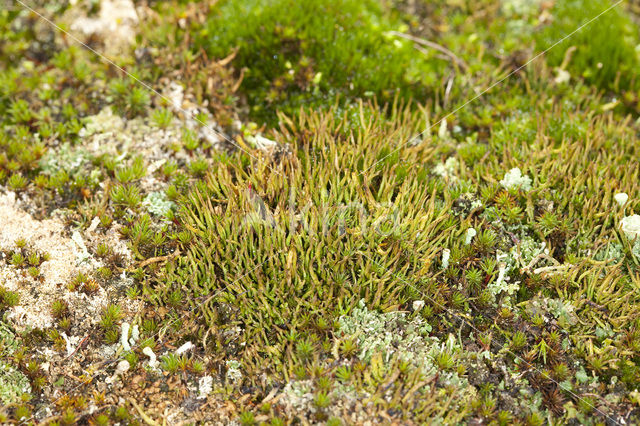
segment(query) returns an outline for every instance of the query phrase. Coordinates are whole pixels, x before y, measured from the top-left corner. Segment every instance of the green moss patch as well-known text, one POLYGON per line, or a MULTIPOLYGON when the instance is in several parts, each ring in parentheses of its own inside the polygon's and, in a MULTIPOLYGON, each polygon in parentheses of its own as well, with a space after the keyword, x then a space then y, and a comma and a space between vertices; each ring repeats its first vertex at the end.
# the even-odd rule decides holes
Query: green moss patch
POLYGON ((386 35, 387 31, 401 29, 401 22, 377 1, 338 0, 332 2, 277 0, 275 1, 223 2, 215 8, 206 28, 199 36, 197 46, 203 46, 212 57, 224 57, 237 49, 234 66, 244 70, 242 88, 247 97, 252 116, 257 119, 274 120, 276 110, 295 114, 300 106, 328 108, 338 99, 373 96, 386 101, 397 95, 422 99, 437 76, 438 67, 447 62, 440 60, 427 61, 413 48, 412 43, 386 35))
POLYGON ((632 84, 637 85, 638 52, 636 47, 640 41, 637 34, 637 30, 628 15, 623 12, 624 3, 600 15, 614 4, 607 0, 570 0, 556 2, 553 9, 551 23, 545 26, 536 36, 536 46, 538 50, 544 51, 580 27, 593 19, 593 21, 545 54, 549 65, 558 66, 568 59, 568 69, 574 74, 582 77, 589 82, 602 88, 611 89, 615 88, 628 89, 632 84))

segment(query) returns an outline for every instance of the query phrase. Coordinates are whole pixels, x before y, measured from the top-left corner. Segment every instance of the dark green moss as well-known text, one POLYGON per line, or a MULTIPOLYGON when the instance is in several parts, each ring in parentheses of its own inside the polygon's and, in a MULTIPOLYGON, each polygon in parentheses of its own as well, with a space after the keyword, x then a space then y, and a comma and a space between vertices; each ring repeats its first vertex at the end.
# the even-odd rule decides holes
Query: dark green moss
POLYGON ((568 68, 572 74, 582 77, 589 82, 605 89, 625 89, 637 84, 636 80, 638 63, 638 55, 635 48, 639 41, 636 28, 629 17, 623 11, 624 5, 619 5, 601 15, 604 11, 613 6, 613 2, 606 0, 568 0, 556 2, 551 12, 553 16, 552 22, 536 35, 536 45, 538 50, 542 51, 546 50, 581 26, 593 19, 593 21, 545 54, 549 65, 560 66, 567 55, 571 55, 568 68), (575 47, 575 52, 567 52, 571 47, 575 47))
POLYGON ((439 64, 447 63, 438 59, 431 63, 423 59, 410 42, 387 36, 385 32, 399 29, 400 23, 375 0, 299 1, 290 0, 260 1, 253 0, 248 2, 224 1, 216 8, 205 29, 200 33, 196 47, 204 47, 211 56, 220 58, 228 55, 237 48, 234 66, 244 70, 242 88, 255 119, 273 121, 278 110, 294 115, 301 106, 326 108, 339 99, 343 100, 358 97, 376 96, 386 102, 398 95, 404 98, 413 97, 424 99, 428 85, 434 81, 439 64))

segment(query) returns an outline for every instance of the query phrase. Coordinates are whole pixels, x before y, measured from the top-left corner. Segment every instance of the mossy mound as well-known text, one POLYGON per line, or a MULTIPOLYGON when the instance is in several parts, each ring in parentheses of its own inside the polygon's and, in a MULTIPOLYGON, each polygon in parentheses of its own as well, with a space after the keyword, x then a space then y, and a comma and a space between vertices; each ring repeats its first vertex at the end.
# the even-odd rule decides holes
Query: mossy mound
POLYGON ((423 99, 436 79, 438 67, 442 68, 443 60, 426 61, 410 42, 387 35, 387 31, 400 29, 403 24, 377 1, 340 0, 331 2, 279 0, 265 2, 252 0, 247 2, 225 1, 215 8, 206 28, 200 33, 196 47, 203 46, 210 56, 222 58, 237 49, 233 66, 244 71, 241 89, 247 97, 252 117, 260 121, 274 121, 276 110, 291 114, 296 113, 300 107, 325 108, 337 98, 377 97, 386 102, 397 95, 423 99))
POLYGON ((546 51, 565 37, 567 38, 544 55, 551 66, 560 66, 566 59, 570 71, 601 88, 608 89, 627 89, 631 87, 637 87, 636 72, 639 63, 637 46, 640 41, 637 28, 628 15, 623 12, 624 5, 616 5, 608 0, 569 0, 555 2, 553 10, 551 23, 545 26, 536 36, 536 46, 539 51, 546 51), (567 36, 583 25, 585 27, 568 37, 567 36))

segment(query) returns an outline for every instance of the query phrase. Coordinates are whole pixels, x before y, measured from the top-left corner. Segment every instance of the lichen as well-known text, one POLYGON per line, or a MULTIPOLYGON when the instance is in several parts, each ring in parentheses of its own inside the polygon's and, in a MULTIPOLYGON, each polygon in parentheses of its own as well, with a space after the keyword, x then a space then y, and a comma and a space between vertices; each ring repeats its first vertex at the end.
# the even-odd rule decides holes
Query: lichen
POLYGON ((6 324, 0 321, 0 401, 5 405, 16 403, 22 394, 27 393, 31 393, 31 389, 29 379, 14 366, 6 361, 18 348, 18 344, 13 333, 6 324))
POLYGON ((439 176, 444 179, 451 181, 457 180, 456 173, 459 166, 458 160, 454 157, 449 157, 445 162, 441 162, 436 165, 433 169, 433 173, 439 176))
POLYGON ((466 378, 460 376, 454 371, 444 370, 437 365, 436 357, 443 352, 462 358, 475 357, 476 354, 467 353, 459 345, 453 335, 449 335, 445 342, 433 336, 428 336, 433 328, 420 316, 409 318, 407 312, 397 312, 381 313, 369 310, 366 306, 362 299, 349 315, 339 317, 339 329, 344 336, 357 339, 360 350, 359 356, 361 360, 369 362, 375 357, 382 357, 383 369, 389 369, 393 360, 400 360, 408 362, 416 368, 421 369, 423 374, 428 377, 438 374, 438 384, 455 389, 457 403, 462 403, 475 394, 474 388, 468 383, 466 378))
POLYGON ((227 360, 226 363, 227 371, 225 376, 228 381, 232 383, 239 383, 242 379, 243 375, 241 369, 241 363, 236 360, 227 360))
POLYGON ((531 190, 531 186, 532 180, 528 175, 523 175, 520 169, 516 167, 505 173, 504 178, 499 182, 504 188, 509 190, 514 189, 522 189, 523 191, 527 191, 531 190))
POLYGON ((174 209, 175 205, 172 201, 168 200, 166 194, 161 191, 155 191, 149 193, 144 199, 143 203, 149 212, 158 216, 164 216, 174 209))

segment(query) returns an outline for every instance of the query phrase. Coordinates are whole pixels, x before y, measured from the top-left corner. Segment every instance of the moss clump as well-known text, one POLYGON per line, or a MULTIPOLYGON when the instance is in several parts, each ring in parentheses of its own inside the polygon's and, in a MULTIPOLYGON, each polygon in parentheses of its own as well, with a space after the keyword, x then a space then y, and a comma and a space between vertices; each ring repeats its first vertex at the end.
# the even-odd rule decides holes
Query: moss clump
POLYGON ((279 0, 265 2, 253 0, 248 2, 226 1, 220 6, 201 35, 197 47, 202 46, 214 57, 223 57, 238 49, 234 65, 245 70, 242 85, 255 118, 273 120, 277 109, 286 113, 296 113, 300 106, 325 106, 333 104, 338 96, 350 97, 377 96, 385 101, 398 94, 406 98, 412 95, 421 98, 426 92, 425 84, 436 77, 434 73, 436 65, 426 62, 414 49, 410 43, 387 36, 386 31, 400 29, 400 22, 392 17, 378 1, 368 0, 307 1, 279 0))
MULTIPOLYGON (((618 6, 600 16, 588 25, 546 53, 548 63, 553 66, 560 66, 572 45, 577 49, 572 53, 569 68, 571 72, 584 78, 589 82, 605 89, 628 88, 632 81, 639 61, 634 47, 638 42, 637 31, 629 17, 622 12, 623 6, 618 6)), ((553 22, 536 35, 537 50, 544 51, 569 34, 613 5, 609 0, 570 0, 556 2, 552 11, 553 22)))

